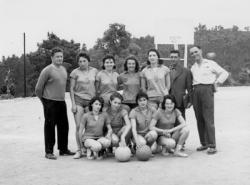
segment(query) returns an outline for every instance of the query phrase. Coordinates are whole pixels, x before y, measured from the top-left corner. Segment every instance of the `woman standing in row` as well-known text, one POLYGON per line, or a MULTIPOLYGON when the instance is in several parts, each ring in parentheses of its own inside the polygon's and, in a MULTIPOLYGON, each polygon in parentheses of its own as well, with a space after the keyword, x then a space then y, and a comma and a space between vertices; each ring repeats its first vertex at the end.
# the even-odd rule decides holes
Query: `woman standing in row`
POLYGON ((118 78, 118 83, 123 89, 123 104, 127 105, 130 109, 130 110, 136 107, 137 105, 136 100, 136 96, 140 90, 140 79, 139 68, 139 64, 137 60, 134 56, 130 56, 126 58, 124 65, 124 71, 118 78))
POLYGON ((156 109, 160 105, 163 100, 163 96, 168 95, 168 92, 170 88, 170 69, 162 64, 164 62, 160 59, 160 55, 159 52, 155 49, 150 49, 148 52, 148 60, 147 62, 148 66, 147 66, 142 70, 141 75, 141 87, 144 92, 147 92, 147 94, 149 98, 149 103, 150 105, 155 107, 156 109))
POLYGON ((96 79, 96 85, 97 95, 98 95, 104 99, 104 108, 106 109, 109 103, 110 97, 113 93, 117 91, 117 86, 118 88, 117 81, 117 77, 119 76, 117 72, 115 72, 115 67, 116 69, 115 63, 115 59, 112 55, 108 55, 103 58, 103 63, 102 70, 97 74, 96 79))
POLYGON ((80 141, 79 134, 78 135, 79 132, 80 122, 84 112, 87 112, 89 101, 94 97, 96 93, 95 86, 95 81, 97 73, 97 69, 89 66, 90 58, 86 53, 81 53, 77 55, 76 60, 78 64, 79 67, 73 70, 70 75, 70 93, 72 105, 72 112, 73 112, 76 125, 76 131, 75 133, 76 141, 78 149, 76 153, 73 158, 77 159, 81 157, 82 156, 82 152, 81 150, 83 147, 80 141))

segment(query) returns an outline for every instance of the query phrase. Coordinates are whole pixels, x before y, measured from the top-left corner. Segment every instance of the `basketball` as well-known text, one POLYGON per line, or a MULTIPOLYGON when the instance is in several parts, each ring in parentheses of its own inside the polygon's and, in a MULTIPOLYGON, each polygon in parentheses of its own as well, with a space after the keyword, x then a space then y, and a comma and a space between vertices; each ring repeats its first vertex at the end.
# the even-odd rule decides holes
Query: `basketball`
POLYGON ((175 148, 176 143, 174 139, 170 138, 166 138, 164 141, 164 145, 165 143, 166 148, 171 149, 175 148))
POLYGON ((137 148, 136 152, 136 156, 138 160, 142 161, 146 161, 149 160, 152 154, 152 152, 149 146, 145 145, 142 146, 138 148, 137 148))
POLYGON ((129 161, 131 156, 131 152, 129 148, 127 147, 118 147, 115 151, 115 158, 120 162, 125 162, 129 161))

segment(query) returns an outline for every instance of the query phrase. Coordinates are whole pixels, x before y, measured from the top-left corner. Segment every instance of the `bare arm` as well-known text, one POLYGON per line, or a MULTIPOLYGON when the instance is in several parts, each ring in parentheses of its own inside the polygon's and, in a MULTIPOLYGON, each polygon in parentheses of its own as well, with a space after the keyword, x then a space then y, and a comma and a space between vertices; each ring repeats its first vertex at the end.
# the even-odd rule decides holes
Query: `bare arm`
POLYGON ((168 130, 169 133, 171 133, 181 129, 187 126, 187 125, 183 117, 180 115, 181 116, 177 116, 179 117, 177 118, 180 124, 177 126, 173 128, 168 130))
POLYGON ((143 77, 142 76, 140 80, 141 84, 141 89, 144 93, 145 92, 148 90, 146 88, 147 84, 146 79, 143 77))
POLYGON ((126 126, 124 132, 122 133, 121 138, 125 140, 125 137, 128 133, 131 128, 131 124, 129 118, 128 119, 128 114, 126 114, 125 116, 124 114, 124 118, 123 116, 125 123, 126 126))
POLYGON ((170 72, 168 72, 165 77, 165 78, 166 87, 168 91, 169 93, 171 83, 170 80, 170 72))
POLYGON ((137 133, 136 126, 136 121, 133 117, 131 120, 132 132, 134 139, 137 145, 138 145, 137 133))
POLYGON ((150 130, 154 130, 159 134, 163 134, 164 130, 156 127, 157 120, 153 118, 150 123, 150 130))
POLYGON ((70 78, 70 94, 72 105, 72 112, 75 113, 77 111, 76 108, 75 100, 74 95, 74 89, 76 82, 76 80, 72 78, 70 78))
POLYGON ((111 139, 112 129, 110 124, 106 124, 106 126, 108 130, 106 137, 109 139, 111 139))

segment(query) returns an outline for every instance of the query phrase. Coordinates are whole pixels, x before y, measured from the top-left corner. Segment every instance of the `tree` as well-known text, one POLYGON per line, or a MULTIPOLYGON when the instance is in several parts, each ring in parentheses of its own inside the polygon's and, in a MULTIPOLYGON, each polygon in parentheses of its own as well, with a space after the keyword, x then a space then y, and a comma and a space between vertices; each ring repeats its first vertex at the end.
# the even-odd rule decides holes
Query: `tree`
POLYGON ((51 49, 57 46, 58 47, 62 48, 64 53, 64 65, 67 69, 68 72, 70 72, 75 68, 78 66, 77 62, 75 61, 77 53, 81 51, 86 51, 86 48, 87 49, 85 44, 82 44, 82 48, 80 48, 81 44, 80 43, 76 43, 72 40, 68 41, 63 39, 61 39, 56 35, 53 33, 48 33, 48 38, 41 43, 37 44, 38 48, 37 51, 28 54, 28 57, 31 64, 32 65, 33 73, 29 74, 27 79, 28 83, 33 90, 33 94, 34 92, 35 84, 36 84, 38 77, 40 73, 43 68, 51 63, 51 49))
POLYGON ((205 25, 200 24, 195 28, 194 37, 194 44, 202 46, 203 53, 212 52, 216 52, 217 58, 216 56, 216 61, 222 66, 229 66, 231 74, 231 77, 242 84, 249 83, 249 79, 245 73, 248 73, 244 69, 246 64, 250 63, 250 32, 245 30, 244 31, 240 30, 236 25, 231 28, 224 28, 221 26, 216 26, 208 30, 205 25))
POLYGON ((123 50, 128 48, 131 39, 131 35, 130 33, 126 31, 125 25, 117 23, 114 23, 109 25, 109 29, 107 29, 104 33, 103 37, 98 39, 95 46, 93 47, 96 49, 101 49, 105 51, 105 53, 110 53, 114 55, 120 56, 121 55, 123 50))

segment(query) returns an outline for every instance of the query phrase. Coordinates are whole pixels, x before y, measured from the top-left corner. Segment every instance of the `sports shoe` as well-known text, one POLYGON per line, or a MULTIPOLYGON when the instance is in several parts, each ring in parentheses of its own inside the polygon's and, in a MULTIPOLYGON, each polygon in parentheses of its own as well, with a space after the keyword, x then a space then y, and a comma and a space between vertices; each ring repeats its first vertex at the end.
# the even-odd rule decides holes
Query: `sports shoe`
POLYGON ((82 156, 82 152, 79 150, 78 150, 73 157, 73 159, 80 159, 82 156))
POLYGON ((67 156, 74 155, 76 153, 69 151, 71 150, 61 151, 60 149, 59 155, 62 156, 67 156))
POLYGON ((180 151, 175 151, 174 154, 175 156, 180 157, 188 157, 188 155, 187 154, 180 151))
POLYGON ((199 147, 195 150, 200 151, 207 150, 209 148, 207 146, 203 146, 203 145, 199 147))
POLYGON ((164 156, 169 156, 170 154, 168 150, 166 149, 168 148, 163 147, 161 154, 164 156))
POLYGON ((48 154, 45 154, 45 158, 53 160, 56 160, 57 158, 54 154, 50 153, 46 153, 48 154))
POLYGON ((215 148, 209 148, 207 152, 207 154, 213 154, 217 153, 217 149, 215 148))

